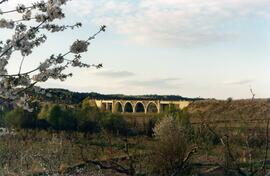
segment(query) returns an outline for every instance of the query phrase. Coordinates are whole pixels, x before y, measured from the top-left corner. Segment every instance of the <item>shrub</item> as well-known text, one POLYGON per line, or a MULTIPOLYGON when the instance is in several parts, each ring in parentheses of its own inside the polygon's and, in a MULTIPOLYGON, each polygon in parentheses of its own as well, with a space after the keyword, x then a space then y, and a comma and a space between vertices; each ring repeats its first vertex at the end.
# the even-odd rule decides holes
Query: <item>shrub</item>
POLYGON ((110 132, 117 135, 119 134, 123 135, 127 135, 129 131, 128 124, 126 120, 124 119, 122 115, 118 114, 107 113, 101 121, 102 127, 109 132, 110 132))
POLYGON ((90 133, 97 133, 101 131, 101 128, 98 122, 89 120, 87 121, 86 121, 78 126, 78 131, 90 133))
POLYGON ((22 109, 23 108, 17 108, 11 111, 6 113, 5 116, 5 122, 8 127, 15 128, 33 128, 35 127, 36 117, 34 113, 31 113, 22 109))
POLYGON ((97 107, 91 106, 90 105, 90 101, 88 98, 84 100, 83 101, 80 106, 76 108, 75 117, 77 121, 77 127, 78 131, 92 133, 96 133, 100 132, 101 128, 99 123, 99 119, 100 119, 102 115, 99 111, 97 107))
POLYGON ((185 134, 189 141, 190 140, 194 140, 195 135, 194 130, 190 121, 190 115, 187 110, 187 109, 180 110, 178 109, 172 108, 169 112, 167 116, 170 116, 175 119, 184 130, 185 134))
POLYGON ((47 104, 45 104, 41 109, 39 113, 38 114, 38 118, 41 119, 48 119, 50 110, 51 108, 52 107, 47 104))
POLYGON ((157 123, 160 119, 159 117, 152 117, 154 118, 150 118, 146 125, 145 134, 149 137, 153 137, 154 133, 154 128, 157 123))
POLYGON ((47 129, 51 127, 51 125, 47 120, 43 119, 37 119, 36 122, 36 128, 41 129, 47 129))
POLYGON ((189 143, 186 135, 185 128, 182 127, 180 121, 170 115, 169 117, 164 118, 158 123, 154 129, 154 135, 157 140, 155 144, 151 147, 152 155, 150 158, 150 170, 151 174, 156 175, 161 175, 186 174, 188 170, 188 161, 186 158, 188 154, 189 149, 189 143))
POLYGON ((73 115, 73 113, 71 110, 62 108, 62 107, 58 105, 54 105, 50 110, 49 113, 47 121, 48 119, 48 121, 55 130, 66 130, 70 131, 71 130, 75 130, 77 126, 77 122, 73 115))
POLYGON ((220 144, 220 138, 219 140, 218 136, 214 135, 210 130, 203 125, 197 128, 196 129, 196 138, 197 142, 202 143, 200 144, 204 144, 208 146, 216 145, 220 144))

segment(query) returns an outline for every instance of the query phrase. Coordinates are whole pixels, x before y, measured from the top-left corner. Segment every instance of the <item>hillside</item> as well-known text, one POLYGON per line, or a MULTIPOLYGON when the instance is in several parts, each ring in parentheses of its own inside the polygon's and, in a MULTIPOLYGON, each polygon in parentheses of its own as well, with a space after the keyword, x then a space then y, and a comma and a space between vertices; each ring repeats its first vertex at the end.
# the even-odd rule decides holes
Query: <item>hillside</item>
POLYGON ((255 99, 253 100, 248 99, 244 100, 234 100, 230 101, 226 100, 227 101, 209 100, 195 101, 189 105, 188 110, 191 113, 192 117, 192 121, 195 122, 206 120, 209 121, 219 121, 221 122, 226 120, 235 121, 243 120, 246 121, 259 121, 263 119, 270 119, 270 100, 268 99, 255 99))
POLYGON ((103 94, 92 92, 86 93, 88 92, 74 92, 64 89, 43 89, 41 90, 45 92, 44 94, 33 95, 37 98, 42 101, 46 101, 59 103, 74 104, 80 103, 82 100, 86 98, 97 99, 107 100, 118 99, 127 100, 125 99, 132 100, 149 100, 147 99, 156 100, 167 100, 171 101, 188 100, 199 100, 199 98, 192 98, 184 97, 176 95, 136 95, 136 96, 117 94, 103 94))

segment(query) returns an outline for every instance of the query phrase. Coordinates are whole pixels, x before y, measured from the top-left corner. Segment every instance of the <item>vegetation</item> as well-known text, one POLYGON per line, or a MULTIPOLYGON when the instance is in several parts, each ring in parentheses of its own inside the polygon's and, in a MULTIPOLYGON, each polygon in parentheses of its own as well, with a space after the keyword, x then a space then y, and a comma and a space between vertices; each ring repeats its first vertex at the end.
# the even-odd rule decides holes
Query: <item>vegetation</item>
MULTIPOLYGON (((64 81, 73 74, 64 72, 70 67, 88 68, 90 67, 101 68, 102 64, 87 64, 81 62, 82 54, 87 52, 91 41, 101 32, 105 32, 106 26, 102 25, 96 33, 83 40, 77 40, 70 44, 69 48, 65 53, 51 54, 48 58, 41 60, 40 64, 30 70, 23 69, 25 58, 31 55, 35 48, 46 42, 48 33, 62 32, 69 29, 74 30, 82 26, 81 23, 62 25, 56 24, 65 17, 62 7, 67 4, 69 0, 50 0, 36 2, 28 6, 19 3, 15 9, 0 10, 0 15, 4 15, 0 22, 0 29, 10 31, 5 38, 0 40, 0 102, 1 106, 0 115, 0 175, 107 175, 141 175, 169 175, 173 176, 190 175, 212 175, 249 176, 270 175, 269 146, 270 104, 269 100, 256 100, 251 88, 252 100, 234 100, 230 97, 225 101, 210 100, 198 101, 202 98, 189 98, 171 95, 167 96, 153 95, 132 96, 116 95, 104 95, 96 93, 81 93, 60 89, 43 89, 34 85, 51 79, 64 81), (90 103, 89 99, 170 100, 187 100, 192 101, 191 105, 186 109, 181 110, 172 108, 161 114, 152 116, 142 115, 138 117, 102 112, 90 103), (16 72, 9 70, 10 59, 22 56, 16 72), (17 15, 9 15, 13 12, 17 15), (16 20, 11 18, 16 16, 16 20)), ((0 4, 8 2, 8 0, 0 0, 0 4)))
POLYGON ((192 143, 189 139, 190 137, 188 133, 190 126, 186 126, 182 121, 183 116, 178 116, 177 115, 178 119, 172 116, 162 119, 155 127, 154 130, 154 134, 157 141, 152 147, 152 153, 149 161, 150 165, 150 170, 151 174, 156 175, 179 175, 188 174, 190 167, 189 162, 191 155, 195 152, 196 148, 192 148, 192 143))
POLYGON ((35 119, 34 114, 31 113, 22 109, 23 108, 18 108, 8 112, 5 116, 5 121, 7 126, 11 128, 33 128, 35 123, 35 119))
MULTIPOLYGON (((4 125, 14 132, 8 133, 1 138, 0 147, 1 166, 0 173, 18 175, 33 174, 33 173, 49 175, 53 174, 80 175, 92 173, 107 175, 192 175, 200 173, 206 175, 255 175, 265 175, 269 170, 268 159, 269 123, 256 123, 250 124, 243 120, 231 121, 229 117, 234 109, 227 109, 240 103, 234 100, 221 102, 214 106, 218 111, 212 110, 212 114, 219 113, 221 120, 216 123, 211 116, 203 111, 198 112, 194 109, 204 109, 205 105, 209 106, 213 105, 200 102, 192 105, 187 109, 182 110, 176 109, 169 109, 166 113, 152 116, 145 115, 144 119, 128 117, 122 114, 114 114, 107 112, 102 112, 90 103, 88 98, 76 105, 44 103, 40 105, 36 102, 36 110, 31 112, 18 108, 6 112, 4 116, 4 125), (195 118, 198 114, 203 115, 200 122, 195 118)), ((257 100, 245 101, 247 108, 257 100)))
POLYGON ((88 133, 98 133, 105 129, 108 133, 126 135, 132 131, 128 128, 128 124, 121 114, 114 114, 106 112, 100 112, 98 108, 90 106, 89 99, 85 99, 82 103, 76 106, 71 106, 55 104, 45 104, 41 107, 39 111, 34 112, 30 112, 25 110, 21 108, 16 108, 10 111, 5 114, 4 123, 7 127, 11 128, 22 129, 50 129, 58 131, 76 131, 88 133))

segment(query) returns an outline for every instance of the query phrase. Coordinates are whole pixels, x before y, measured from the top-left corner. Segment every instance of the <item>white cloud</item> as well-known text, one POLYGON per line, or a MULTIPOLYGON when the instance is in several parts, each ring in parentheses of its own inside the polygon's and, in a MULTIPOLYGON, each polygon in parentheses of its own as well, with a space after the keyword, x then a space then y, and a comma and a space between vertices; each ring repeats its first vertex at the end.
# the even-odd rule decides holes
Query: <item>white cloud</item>
POLYGON ((140 88, 151 88, 168 89, 175 89, 180 88, 181 84, 179 84, 179 79, 177 78, 173 78, 170 77, 166 78, 160 78, 144 79, 128 80, 121 82, 122 84, 126 86, 130 86, 140 88))
POLYGON ((249 84, 253 82, 252 80, 245 79, 243 80, 234 80, 224 81, 223 84, 228 85, 244 85, 249 84))
MULTIPOLYGON (((244 19, 256 17, 269 18, 270 14, 269 10, 270 4, 269 0, 193 0, 140 0, 136 1, 130 0, 74 0, 67 3, 66 13, 70 13, 79 16, 88 21, 92 21, 98 25, 103 24, 107 24, 111 30, 119 34, 124 35, 131 40, 143 45, 176 46, 200 45, 223 41, 232 40, 241 35, 242 30, 236 27, 244 19)), ((9 9, 13 7, 18 3, 23 3, 30 4, 37 0, 11 0, 7 3, 4 3, 3 8, 9 9)))
POLYGON ((98 24, 106 24, 117 33, 126 35, 131 40, 141 44, 152 45, 166 45, 179 46, 186 45, 203 44, 211 42, 217 42, 236 38, 241 32, 240 30, 232 27, 228 27, 228 25, 235 25, 243 19, 253 17, 265 17, 269 16, 269 12, 270 0, 264 0, 203 0, 205 1, 197 0, 142 0, 136 1, 128 0, 124 1, 116 0, 101 0, 97 1, 93 1, 93 7, 90 13, 93 21, 98 24))
MULTIPOLYGON (((82 16, 89 15, 93 9, 94 8, 93 5, 92 1, 86 0, 74 0, 72 1, 71 1, 67 3, 67 7, 66 8, 71 11, 70 12, 82 17, 82 16)), ((67 11, 66 11, 67 13, 69 12, 67 11)))
POLYGON ((105 71, 99 71, 95 72, 95 75, 104 77, 109 78, 121 78, 130 77, 135 75, 135 73, 128 71, 117 71, 111 70, 107 70, 105 71))

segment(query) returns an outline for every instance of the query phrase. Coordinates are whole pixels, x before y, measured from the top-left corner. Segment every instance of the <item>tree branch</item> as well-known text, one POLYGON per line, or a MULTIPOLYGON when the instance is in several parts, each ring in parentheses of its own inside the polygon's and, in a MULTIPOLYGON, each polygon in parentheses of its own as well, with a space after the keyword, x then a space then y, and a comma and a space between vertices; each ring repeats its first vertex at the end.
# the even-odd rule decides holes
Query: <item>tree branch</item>
POLYGON ((250 176, 252 176, 259 172, 259 171, 263 170, 265 174, 266 170, 266 163, 268 154, 269 146, 269 122, 270 124, 269 120, 269 118, 267 122, 266 136, 266 140, 265 153, 263 162, 261 167, 250 174, 250 176))
POLYGON ((8 1, 9 0, 1 0, 0 3, 1 4, 8 1))
MULTIPOLYGON (((12 9, 14 10, 10 10, 2 12, 2 14, 12 13, 13 12, 17 12, 17 9, 12 9)), ((31 9, 35 6, 28 6, 30 7, 25 7, 25 10, 31 9)), ((0 5, 2 1, 2 3, 9 0, 2 0, 0 3, 0 5)))
POLYGON ((19 69, 18 75, 20 75, 22 66, 25 58, 25 56, 23 56, 23 57, 20 64, 19 69))
MULTIPOLYGON (((20 71, 18 74, 4 75, 0 75, 0 77, 13 77, 17 76, 26 75, 34 72, 38 70, 39 70, 40 67, 38 67, 30 71, 24 73, 20 73, 20 71)), ((89 41, 95 39, 96 36, 103 31, 105 31, 106 26, 102 25, 104 26, 101 26, 98 32, 97 32, 93 35, 89 37, 87 41, 89 41)), ((93 64, 89 66, 93 67, 100 68, 102 67, 102 64, 93 64)), ((1 57, 11 49, 14 47, 12 46, 5 51, 4 52, 0 57, 1 57)), ((61 56, 64 57, 70 54, 72 52, 70 51, 67 52, 63 55, 61 56)), ((73 62, 73 60, 68 59, 64 59, 64 60, 69 62, 73 62)), ((37 28, 39 28, 45 21, 43 23, 36 27, 37 28)), ((23 40, 24 36, 23 38, 18 41, 23 40)), ((20 67, 21 69, 21 66, 20 67)))
MULTIPOLYGON (((4 56, 4 55, 8 53, 8 51, 12 49, 13 47, 13 45, 12 45, 4 51, 0 56, 0 58, 4 56)), ((36 32, 39 28, 40 26, 44 24, 47 20, 46 18, 43 22, 42 22, 37 26, 32 29, 36 32)), ((25 39, 26 35, 25 35, 16 42, 18 42, 23 41, 21 40, 25 39)))
POLYGON ((246 173, 241 170, 243 169, 241 169, 239 164, 235 158, 234 157, 231 151, 229 143, 229 136, 227 135, 225 135, 226 139, 225 143, 223 139, 223 138, 218 135, 209 125, 205 124, 206 126, 209 130, 211 132, 217 137, 219 138, 226 151, 227 151, 229 156, 235 164, 236 166, 236 170, 240 175, 245 176, 246 176, 246 173))
POLYGON ((252 88, 250 86, 250 91, 252 95, 252 100, 254 100, 255 96, 255 94, 252 88))

